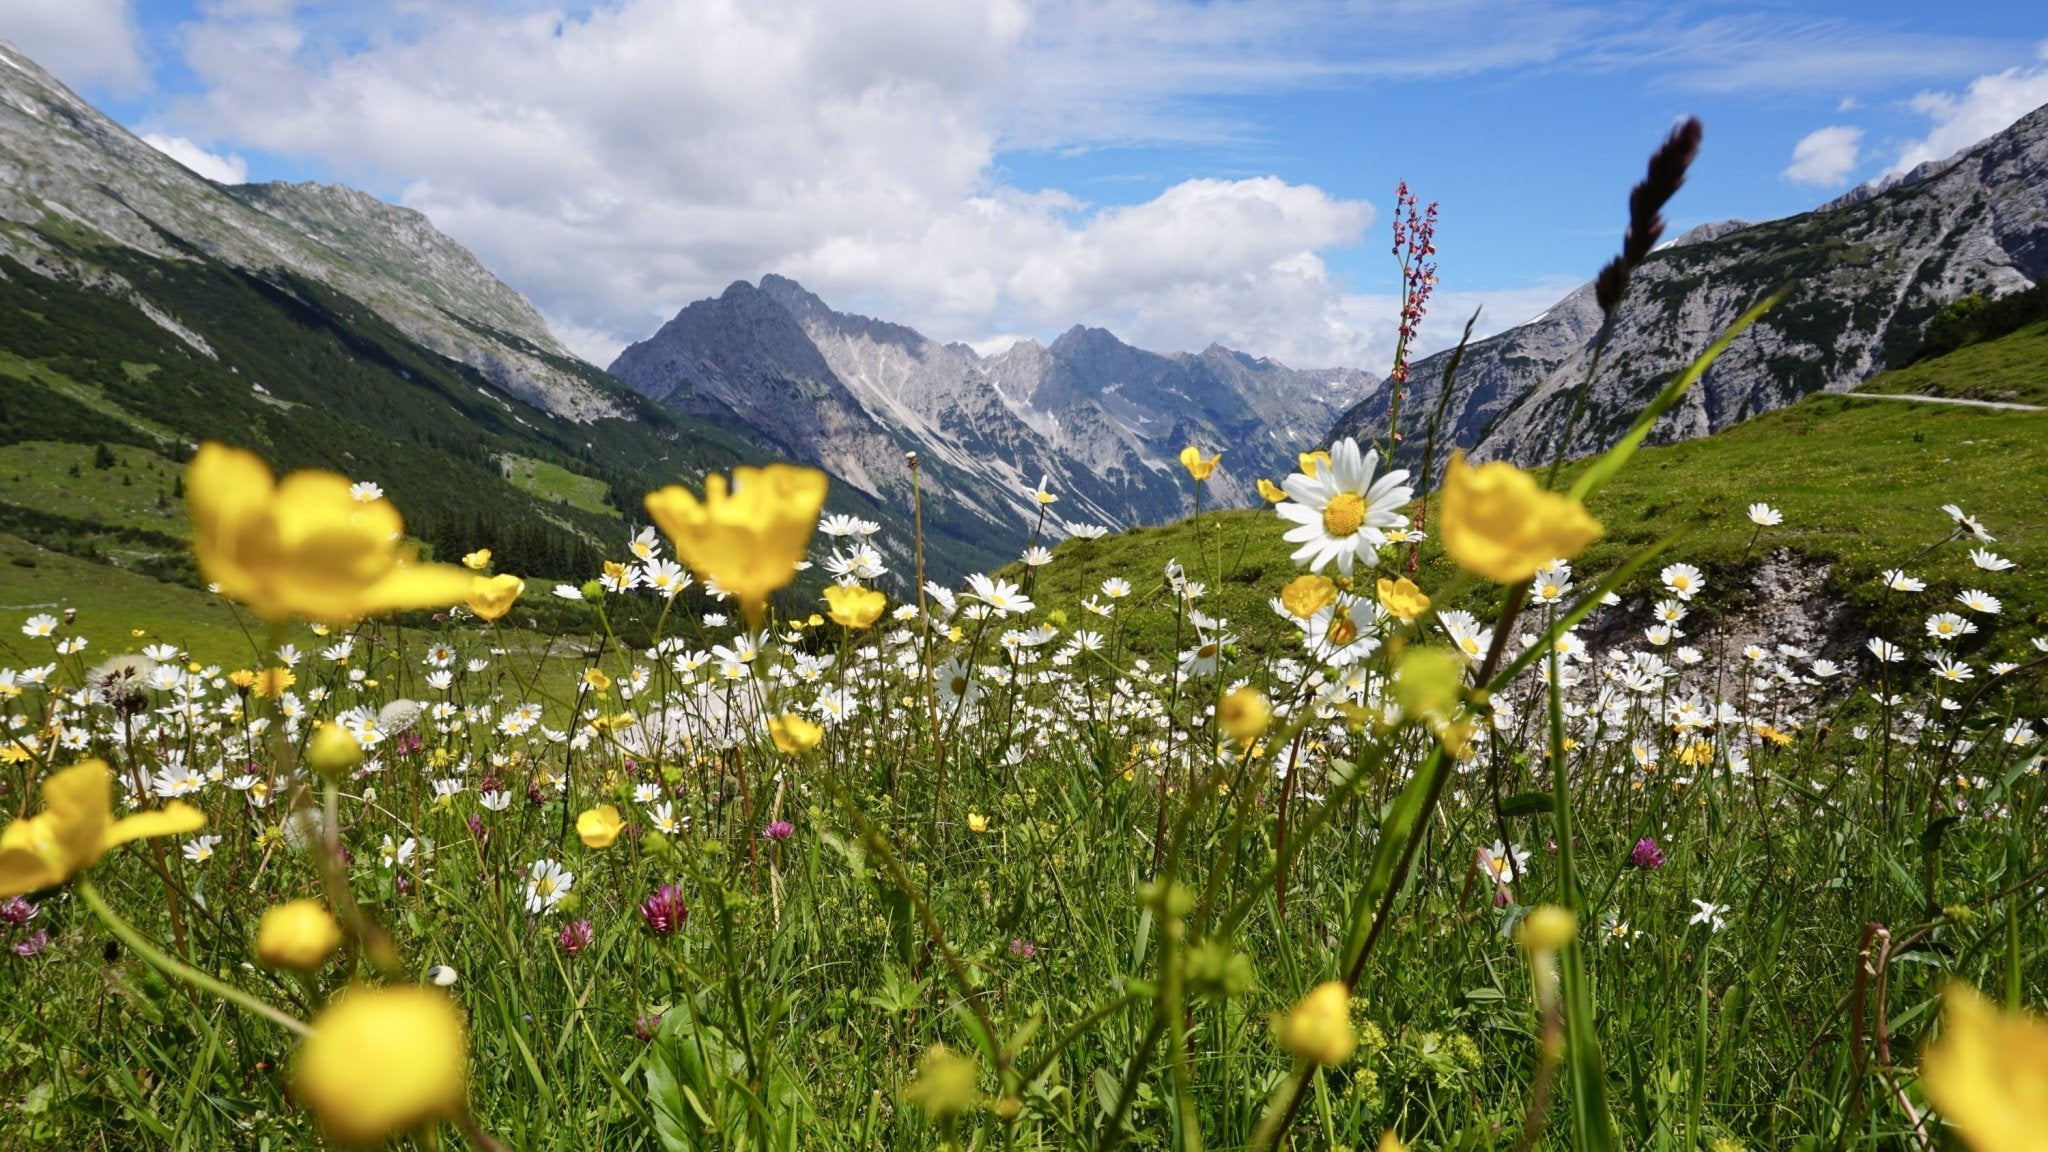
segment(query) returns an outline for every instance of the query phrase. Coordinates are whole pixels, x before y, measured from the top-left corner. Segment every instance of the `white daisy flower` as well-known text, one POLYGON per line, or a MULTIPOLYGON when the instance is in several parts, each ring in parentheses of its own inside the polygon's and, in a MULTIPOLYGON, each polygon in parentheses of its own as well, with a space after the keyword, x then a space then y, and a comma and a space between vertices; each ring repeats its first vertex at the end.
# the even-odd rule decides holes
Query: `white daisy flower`
POLYGON ((553 908, 573 887, 574 874, 563 870, 560 863, 551 859, 543 859, 532 864, 528 871, 526 908, 529 913, 538 914, 553 908))
POLYGON ((1318 573, 1334 559, 1341 573, 1349 576, 1355 563, 1376 567, 1378 549, 1387 543, 1386 530, 1406 527, 1406 517, 1399 511, 1412 497, 1407 470, 1394 470, 1375 480, 1373 475, 1378 465, 1377 450, 1361 453, 1356 441, 1347 437, 1332 446, 1329 466, 1317 468, 1314 476, 1292 473, 1282 485, 1292 499, 1276 505, 1277 514, 1297 525, 1282 538, 1300 546, 1290 559, 1318 573))

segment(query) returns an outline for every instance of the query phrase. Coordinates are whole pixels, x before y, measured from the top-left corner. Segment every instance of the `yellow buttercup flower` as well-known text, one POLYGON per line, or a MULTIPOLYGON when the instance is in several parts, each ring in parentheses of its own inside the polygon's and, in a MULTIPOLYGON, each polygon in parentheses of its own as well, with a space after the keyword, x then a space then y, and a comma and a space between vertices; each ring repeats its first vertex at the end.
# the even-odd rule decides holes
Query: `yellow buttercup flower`
POLYGON ((937 1120, 958 1116, 973 1108, 979 1100, 979 1066, 972 1056, 956 1053, 941 1043, 932 1045, 920 1060, 916 1078, 905 1090, 905 1097, 937 1120))
POLYGON ((1295 578, 1283 587, 1280 599, 1288 612, 1300 619, 1307 620, 1326 607, 1334 603, 1337 597, 1337 587, 1330 578, 1317 574, 1307 574, 1295 578))
POLYGON ((1227 694, 1217 705, 1216 714, 1218 726, 1224 733, 1241 744, 1247 744, 1263 733, 1270 724, 1272 713, 1271 705, 1264 696, 1251 687, 1241 687, 1227 694))
POLYGON ((862 630, 872 626, 886 607, 887 597, 879 591, 851 585, 835 585, 825 588, 825 598, 829 606, 829 616, 835 622, 849 629, 862 630))
POLYGON ((1192 444, 1183 449, 1179 456, 1179 461, 1195 481, 1205 481, 1214 473, 1220 461, 1221 451, 1204 460, 1199 449, 1192 444))
POLYGON ((480 619, 494 622, 506 615, 523 593, 526 584, 519 577, 507 574, 486 577, 480 576, 472 578, 466 602, 470 610, 480 619))
POLYGON ((358 987, 342 994, 312 1021, 312 1033, 299 1052, 294 1079, 298 1095, 333 1140, 346 1145, 368 1145, 441 1119, 459 1119, 466 1110, 467 1041, 462 1015, 448 995, 429 987, 409 985, 378 988, 358 987))
POLYGON ((1943 1035, 1921 1058, 1921 1072, 1928 1099, 1954 1126, 1972 1152, 2041 1152, 2048 1149, 2048 1021, 2029 1013, 2005 1014, 1969 986, 1953 982, 1943 992, 1943 1035))
POLYGON ((1269 503, 1276 504, 1288 499, 1288 495, 1285 490, 1266 478, 1262 477, 1257 480, 1258 490, 1262 498, 1269 503))
POLYGON ((1440 531, 1445 550, 1458 565, 1502 585, 1513 585, 1529 579, 1537 569, 1554 560, 1568 559, 1602 536, 1602 527, 1578 500, 1541 489, 1533 477, 1503 460, 1468 468, 1462 451, 1453 455, 1443 482, 1440 531))
POLYGON ((314 730, 303 757, 306 764, 323 775, 334 778, 342 776, 356 768, 363 761, 363 750, 354 736, 338 724, 329 722, 314 730))
POLYGON ((296 676, 288 667, 274 666, 257 675, 253 684, 253 693, 260 697, 277 697, 296 683, 296 676))
POLYGON ((644 502, 655 523, 669 536, 681 561, 739 600, 750 624, 757 624, 764 613, 768 596, 791 582, 807 548, 825 498, 828 480, 823 471, 776 463, 765 468, 735 467, 730 487, 724 475, 708 475, 703 500, 680 486, 670 486, 648 494, 644 502))
POLYGON ((185 834, 203 828, 206 816, 188 803, 173 801, 161 810, 137 813, 116 821, 111 816, 111 774, 107 763, 92 758, 56 772, 41 783, 46 808, 34 817, 12 821, 0 835, 0 899, 59 885, 98 861, 110 849, 134 839, 185 834))
POLYGON ((492 558, 492 551, 486 547, 466 554, 462 557, 462 564, 472 570, 480 571, 488 567, 492 558))
POLYGON ((255 949, 259 961, 268 967, 307 971, 319 968, 342 942, 342 932, 334 916, 318 900, 300 899, 267 908, 259 921, 255 949))
POLYGON ((979 813, 969 812, 966 819, 967 826, 970 831, 978 834, 985 833, 991 824, 988 817, 979 813))
POLYGON ((1393 693, 1404 718, 1414 719, 1426 716, 1448 717, 1455 711, 1463 684, 1465 657, 1450 649, 1433 647, 1410 647, 1402 654, 1393 687, 1393 693))
POLYGON ((824 731, 822 727, 795 713, 786 713, 769 719, 769 731, 775 746, 785 754, 798 755, 810 751, 820 743, 824 731))
POLYGON ((577 829, 580 840, 588 847, 602 849, 610 847, 620 835, 624 823, 618 808, 610 803, 582 812, 577 819, 577 829))
POLYGON ((1405 621, 1413 620, 1428 612, 1431 605, 1430 598, 1411 580, 1405 577, 1393 580, 1382 577, 1377 582, 1377 592, 1379 603, 1390 615, 1405 621))
POLYGON ((471 575, 459 566, 419 562, 412 550, 402 547, 403 519, 387 500, 356 501, 346 478, 328 471, 302 470, 277 481, 267 465, 255 454, 209 442, 193 457, 185 476, 195 555, 203 577, 219 585, 223 594, 247 605, 261 618, 273 624, 295 616, 336 625, 403 609, 439 608, 462 602, 469 593, 471 575))
POLYGON ((1521 943, 1532 952, 1554 953, 1562 951, 1576 937, 1578 925, 1577 916, 1569 910, 1557 905, 1544 904, 1532 909, 1519 925, 1518 934, 1521 943))
POLYGON ((1280 1040, 1285 1049, 1302 1060, 1325 1066, 1336 1066, 1349 1059, 1356 1047, 1356 1038, 1350 1019, 1350 998, 1348 988, 1340 981, 1331 980, 1319 985, 1304 997, 1280 1022, 1280 1040))
POLYGON ((1304 475, 1312 479, 1317 475, 1319 469, 1330 466, 1331 458, 1328 452, 1323 450, 1298 454, 1298 462, 1300 470, 1304 475))
POLYGON ((599 668, 592 667, 587 669, 582 676, 583 682, 595 692, 603 692, 609 689, 612 684, 611 678, 599 668))

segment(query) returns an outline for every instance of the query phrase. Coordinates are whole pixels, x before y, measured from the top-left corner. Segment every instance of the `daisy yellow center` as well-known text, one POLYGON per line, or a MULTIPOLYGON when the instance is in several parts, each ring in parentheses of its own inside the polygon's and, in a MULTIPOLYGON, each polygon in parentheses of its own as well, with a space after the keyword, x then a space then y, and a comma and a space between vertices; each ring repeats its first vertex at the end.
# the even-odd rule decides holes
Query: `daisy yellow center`
POLYGON ((1333 537, 1342 537, 1356 534, 1363 525, 1366 517, 1366 503, 1357 493, 1343 492, 1331 499, 1323 511, 1323 521, 1326 532, 1333 537))

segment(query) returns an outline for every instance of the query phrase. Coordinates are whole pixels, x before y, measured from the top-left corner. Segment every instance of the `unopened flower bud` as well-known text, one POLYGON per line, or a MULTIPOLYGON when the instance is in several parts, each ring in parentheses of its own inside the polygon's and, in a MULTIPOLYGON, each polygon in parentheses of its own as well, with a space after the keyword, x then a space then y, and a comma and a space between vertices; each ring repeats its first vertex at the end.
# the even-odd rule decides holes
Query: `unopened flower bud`
POLYGON ((315 771, 330 778, 338 778, 352 771, 363 762, 363 754, 360 744, 347 730, 336 724, 330 723, 316 729, 306 749, 305 762, 315 771))
POLYGON ((259 961, 267 967, 306 971, 319 968, 340 944, 342 937, 340 926, 333 915, 316 900, 300 899, 267 908, 259 921, 255 950, 259 961))

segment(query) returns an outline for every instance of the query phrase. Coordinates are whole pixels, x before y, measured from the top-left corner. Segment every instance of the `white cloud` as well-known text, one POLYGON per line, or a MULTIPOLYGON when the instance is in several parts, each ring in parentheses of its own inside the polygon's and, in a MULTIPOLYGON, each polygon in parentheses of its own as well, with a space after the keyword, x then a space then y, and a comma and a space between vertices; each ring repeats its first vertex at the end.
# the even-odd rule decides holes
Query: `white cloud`
POLYGON ((239 184, 247 181, 248 166, 244 158, 237 154, 220 155, 207 151, 185 137, 167 136, 155 133, 147 133, 141 138, 148 144, 201 176, 221 184, 239 184))
MULTIPOLYGON (((1904 172, 1926 161, 1944 159, 2000 131, 2048 101, 2048 68, 2013 68, 1976 78, 1962 95, 1929 91, 1912 98, 1911 107, 1934 122, 1928 134, 1904 147, 1888 172, 1904 172)), ((2048 43, 2043 44, 2042 55, 2048 58, 2048 43)))
MULTIPOLYGON (((1373 336, 1350 325, 1323 255, 1363 238, 1371 205, 1272 177, 1182 181, 1140 204, 1104 206, 1002 183, 994 161, 1025 92, 1036 124, 1086 122, 1079 108, 1133 97, 1134 80, 1110 94, 1046 74, 1032 39, 1053 35, 1016 0, 886 0, 849 6, 781 0, 683 5, 636 0, 581 16, 491 13, 451 4, 425 10, 409 33, 339 54, 292 14, 220 13, 185 30, 186 60, 207 88, 171 112, 193 135, 282 154, 315 156, 342 179, 403 186, 402 201, 421 210, 537 304, 567 344, 601 363, 628 340, 643 338, 683 304, 771 270, 794 277, 838 307, 862 308, 944 339, 1055 332, 1073 323, 1099 324, 1148 348, 1200 348, 1214 339, 1299 364, 1363 362, 1373 336)), ((1187 126, 1163 103, 1147 132, 1187 126)), ((1140 131, 1127 116, 1104 133, 1140 131)))
POLYGON ((1659 68, 1673 76, 1711 72, 1729 83, 1785 82, 1784 53, 1837 45, 1824 81, 1880 65, 1911 77, 1983 55, 1977 42, 1848 35, 1840 25, 1707 23, 1668 36, 1676 16, 1585 5, 1442 2, 1083 0, 614 0, 564 13, 540 0, 368 0, 342 8, 278 0, 212 0, 182 32, 183 59, 200 86, 150 125, 173 135, 315 161, 322 175, 399 193, 535 302, 567 345, 598 362, 653 330, 683 304, 771 270, 795 277, 834 305, 912 324, 937 339, 989 340, 1092 323, 1158 350, 1198 348, 1214 340, 1299 365, 1382 364, 1391 354, 1392 309, 1353 294, 1327 270, 1334 252, 1362 241, 1373 207, 1339 192, 1260 175, 1266 130, 1240 120, 1229 97, 1342 87, 1379 99, 1387 81, 1517 70, 1659 68), (1097 204, 1007 181, 998 156, 1022 150, 1164 142, 1223 142, 1249 179, 1186 179, 1137 204, 1097 204))
POLYGON ((102 84, 119 94, 131 94, 148 87, 148 70, 138 43, 138 33, 128 0, 0 0, 0 35, 65 84, 76 89, 102 84))
POLYGON ((1798 184, 1827 187, 1840 184, 1853 172, 1858 162, 1863 129, 1849 126, 1827 126, 1810 133, 1795 144, 1791 164, 1781 172, 1781 177, 1798 184))

